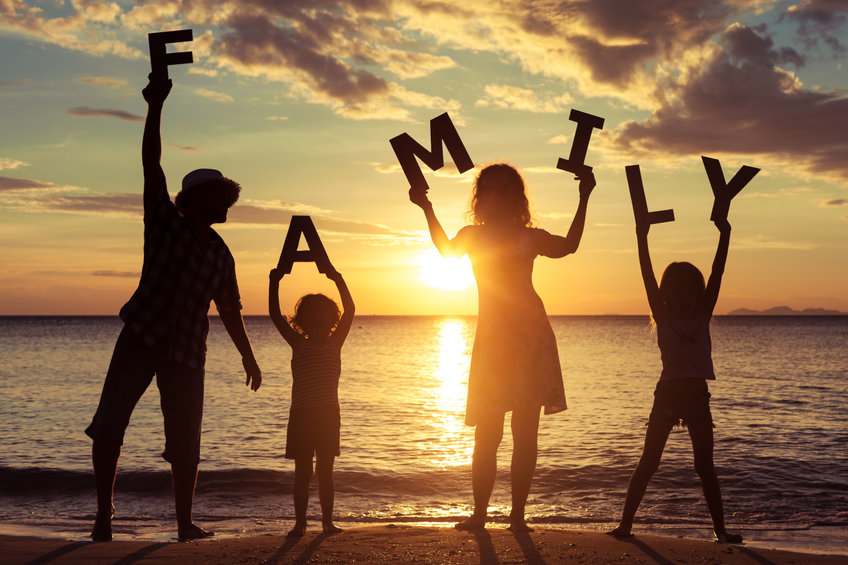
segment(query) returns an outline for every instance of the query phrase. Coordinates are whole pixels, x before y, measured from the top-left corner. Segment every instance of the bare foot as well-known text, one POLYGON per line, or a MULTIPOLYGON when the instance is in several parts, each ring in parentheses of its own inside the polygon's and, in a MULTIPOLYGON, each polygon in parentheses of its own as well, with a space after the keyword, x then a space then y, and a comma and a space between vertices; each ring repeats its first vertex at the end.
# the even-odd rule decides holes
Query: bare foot
POLYGON ((741 535, 737 534, 732 534, 725 531, 720 533, 715 531, 714 534, 718 543, 737 544, 742 543, 743 539, 741 535))
POLYGON ((336 526, 331 522, 327 523, 323 523, 323 532, 327 534, 334 534, 339 533, 343 531, 342 529, 336 526))
POLYGON ((480 516, 472 514, 473 515, 461 522, 455 524, 454 527, 459 530, 464 531, 471 531, 483 529, 485 528, 486 521, 485 517, 480 516))
POLYGON ((532 532, 535 530, 527 525, 526 521, 522 520, 513 522, 512 519, 510 525, 506 528, 514 533, 527 533, 532 532))
POLYGON ((306 527, 306 523, 296 523, 294 527, 287 533, 287 537, 295 538, 299 537, 303 537, 305 535, 306 527))
POLYGON ((206 538, 214 536, 214 532, 208 531, 193 523, 191 523, 189 527, 178 530, 178 541, 183 542, 206 538))
POLYGON ((628 538, 633 536, 629 528, 619 525, 619 526, 605 534, 613 536, 617 538, 628 538))
POLYGON ((95 522, 90 536, 94 542, 98 542, 111 541, 112 539, 111 521, 107 518, 103 519, 97 518, 95 522))
POLYGON ((114 505, 111 505, 108 514, 98 512, 96 516, 94 525, 90 536, 94 542, 112 541, 112 536, 111 521, 114 516, 114 505))

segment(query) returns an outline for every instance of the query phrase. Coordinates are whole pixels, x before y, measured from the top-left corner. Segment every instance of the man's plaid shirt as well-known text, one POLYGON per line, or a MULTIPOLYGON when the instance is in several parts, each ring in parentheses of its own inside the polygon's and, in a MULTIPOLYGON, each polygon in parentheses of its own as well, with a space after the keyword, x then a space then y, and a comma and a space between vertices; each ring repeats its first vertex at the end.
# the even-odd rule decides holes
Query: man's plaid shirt
POLYGON ((208 313, 210 301, 214 300, 219 311, 241 310, 241 306, 234 265, 234 260, 227 246, 217 233, 210 229, 211 237, 205 245, 200 243, 169 197, 164 177, 145 183, 144 208, 144 260, 138 288, 121 310, 119 315, 126 325, 148 345, 167 343, 170 359, 194 368, 201 367, 205 364, 206 340, 209 326, 208 313))

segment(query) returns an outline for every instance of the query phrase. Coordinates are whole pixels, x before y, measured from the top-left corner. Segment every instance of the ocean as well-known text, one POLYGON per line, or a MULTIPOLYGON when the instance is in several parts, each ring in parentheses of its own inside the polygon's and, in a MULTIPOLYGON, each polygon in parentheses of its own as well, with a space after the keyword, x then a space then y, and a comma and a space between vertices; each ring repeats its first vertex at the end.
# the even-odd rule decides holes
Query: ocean
MULTIPOLYGON (((713 357, 718 380, 710 383, 716 440, 715 457, 730 531, 740 531, 749 543, 772 546, 848 552, 848 317, 796 317, 716 316, 712 322, 713 357)), ((470 464, 474 429, 463 424, 468 367, 475 323, 474 317, 403 317, 359 316, 342 351, 341 405, 342 453, 335 465, 337 523, 341 524, 384 523, 451 524, 471 511, 470 464)), ((0 317, 0 532, 28 532, 83 540, 96 511, 89 439, 82 433, 93 414, 121 321, 114 317, 0 317)), ((541 418, 538 464, 527 508, 529 522, 548 527, 606 530, 617 524, 629 477, 639 457, 661 362, 647 316, 555 316, 550 318, 559 346, 569 410, 541 418)), ((195 506, 195 521, 226 536, 286 532, 292 523, 293 462, 283 458, 291 382, 289 349, 267 317, 247 317, 246 324, 264 377, 258 393, 246 388, 240 358, 215 315, 209 335, 202 454, 195 506)), ((175 531, 168 464, 160 456, 164 443, 157 391, 153 384, 138 404, 126 436, 115 489, 115 534, 118 539, 148 538, 169 539, 175 531)), ((687 431, 672 431, 660 466, 637 514, 634 531, 709 538, 712 526, 695 471, 687 431)), ((490 512, 495 521, 504 521, 509 511, 509 463, 511 446, 508 418, 490 512)), ((309 519, 320 517, 314 481, 309 519)))

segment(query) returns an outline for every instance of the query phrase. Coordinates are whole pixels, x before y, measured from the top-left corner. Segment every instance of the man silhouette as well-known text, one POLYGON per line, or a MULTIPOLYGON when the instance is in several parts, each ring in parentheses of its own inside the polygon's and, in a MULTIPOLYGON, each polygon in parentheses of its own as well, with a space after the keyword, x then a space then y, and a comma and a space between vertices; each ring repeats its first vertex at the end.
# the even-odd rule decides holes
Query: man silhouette
POLYGON ((249 386, 256 391, 261 383, 261 374, 243 323, 233 258, 228 247, 210 225, 225 222, 228 210, 238 198, 240 186, 214 169, 198 169, 187 174, 173 204, 170 199, 161 162, 160 122, 162 109, 173 83, 164 76, 151 74, 149 83, 142 93, 148 104, 142 147, 144 182, 144 260, 138 288, 119 313, 125 324, 116 343, 98 407, 86 434, 93 438, 92 456, 97 492, 97 514, 91 536, 94 541, 111 541, 112 494, 124 433, 135 405, 156 374, 166 439, 163 457, 171 463, 179 540, 189 540, 213 535, 192 522, 192 506, 198 468, 203 400, 204 371, 209 304, 214 300, 224 326, 241 355, 249 386))

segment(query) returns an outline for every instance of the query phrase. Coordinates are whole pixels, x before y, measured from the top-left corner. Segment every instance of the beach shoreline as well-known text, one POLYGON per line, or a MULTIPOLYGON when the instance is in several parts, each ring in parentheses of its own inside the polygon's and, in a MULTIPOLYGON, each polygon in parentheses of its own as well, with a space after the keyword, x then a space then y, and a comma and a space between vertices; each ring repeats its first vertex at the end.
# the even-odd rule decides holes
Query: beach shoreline
POLYGON ((780 549, 743 545, 726 545, 697 539, 646 534, 627 539, 617 539, 599 532, 539 527, 532 533, 515 534, 502 527, 493 527, 477 532, 460 532, 451 527, 385 524, 349 527, 339 534, 325 535, 314 529, 301 538, 286 538, 284 534, 266 534, 237 537, 218 537, 197 542, 181 543, 166 538, 121 540, 105 543, 93 543, 82 539, 23 535, 26 529, 5 528, 0 535, 0 554, 7 565, 30 563, 72 564, 121 563, 183 563, 188 565, 205 563, 252 564, 273 563, 348 563, 359 562, 379 564, 416 563, 487 564, 512 563, 552 564, 557 563, 703 563, 748 564, 753 563, 837 565, 845 562, 845 554, 792 552, 780 549))

